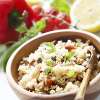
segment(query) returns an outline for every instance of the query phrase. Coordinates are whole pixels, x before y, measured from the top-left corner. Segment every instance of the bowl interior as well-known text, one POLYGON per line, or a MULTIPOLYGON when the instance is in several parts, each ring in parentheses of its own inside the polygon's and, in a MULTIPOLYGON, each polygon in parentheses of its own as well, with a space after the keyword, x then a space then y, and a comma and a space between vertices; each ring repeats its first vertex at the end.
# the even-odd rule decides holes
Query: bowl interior
POLYGON ((78 38, 83 40, 84 41, 90 40, 91 41, 91 45, 92 43, 96 48, 98 51, 99 53, 100 51, 100 40, 99 42, 98 38, 94 37, 96 36, 89 33, 80 31, 67 30, 63 30, 65 31, 56 31, 50 32, 46 34, 39 36, 30 40, 25 43, 15 51, 15 55, 13 57, 12 62, 11 60, 8 66, 10 66, 11 74, 11 75, 14 80, 15 81, 17 82, 18 75, 18 71, 17 71, 20 60, 25 56, 29 55, 30 53, 35 51, 42 42, 57 40, 61 40, 65 41, 69 39, 74 39, 78 38))

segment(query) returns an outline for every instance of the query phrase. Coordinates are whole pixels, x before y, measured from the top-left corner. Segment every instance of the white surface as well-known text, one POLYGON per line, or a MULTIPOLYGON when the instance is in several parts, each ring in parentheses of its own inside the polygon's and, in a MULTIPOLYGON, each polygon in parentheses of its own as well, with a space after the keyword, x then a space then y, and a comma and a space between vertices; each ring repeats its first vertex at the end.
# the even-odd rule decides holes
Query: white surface
POLYGON ((17 96, 16 96, 12 90, 9 85, 5 74, 1 72, 0 73, 0 100, 19 100, 17 96))
MULTIPOLYGON (((0 100, 20 100, 18 98, 12 90, 9 85, 6 77, 6 74, 2 72, 0 72, 0 100)), ((95 100, 100 100, 100 95, 99 97, 95 100)))

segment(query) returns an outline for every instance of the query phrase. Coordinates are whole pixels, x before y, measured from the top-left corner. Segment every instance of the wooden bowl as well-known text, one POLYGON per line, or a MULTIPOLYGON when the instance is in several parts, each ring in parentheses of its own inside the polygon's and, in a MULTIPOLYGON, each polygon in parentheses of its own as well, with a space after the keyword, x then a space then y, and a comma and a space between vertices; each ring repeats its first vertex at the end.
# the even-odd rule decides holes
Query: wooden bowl
MULTIPOLYGON (((75 92, 73 91, 69 93, 55 94, 51 95, 41 94, 32 93, 26 90, 25 90, 18 85, 17 83, 18 73, 17 68, 18 70, 18 65, 20 61, 23 57, 28 55, 32 52, 37 49, 39 45, 43 42, 55 40, 62 39, 66 40, 68 39, 72 39, 79 38, 83 40, 90 40, 93 45, 95 46, 99 53, 100 51, 100 38, 96 36, 95 35, 88 32, 76 30, 60 30, 56 31, 48 32, 46 33, 31 39, 26 42, 15 51, 10 58, 7 64, 7 70, 6 68, 8 80, 10 84, 10 85, 18 96, 22 99, 20 100, 66 100, 64 99, 69 100, 73 100, 74 96, 75 96, 75 92)), ((95 98, 95 96, 97 96, 100 90, 100 74, 98 74, 90 83, 89 87, 88 87, 86 95, 87 99, 89 97, 89 100, 93 100, 91 99, 90 98, 95 98)))

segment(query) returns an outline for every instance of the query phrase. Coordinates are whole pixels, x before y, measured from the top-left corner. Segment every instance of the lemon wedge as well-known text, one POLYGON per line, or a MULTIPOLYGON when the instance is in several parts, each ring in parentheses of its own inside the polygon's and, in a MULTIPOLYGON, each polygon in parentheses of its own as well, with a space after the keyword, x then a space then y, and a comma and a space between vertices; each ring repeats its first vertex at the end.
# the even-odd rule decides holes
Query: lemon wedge
POLYGON ((76 1, 73 5, 71 9, 71 13, 70 14, 73 26, 74 25, 75 25, 80 29, 85 30, 91 32, 96 32, 100 31, 100 0, 76 0, 76 1))

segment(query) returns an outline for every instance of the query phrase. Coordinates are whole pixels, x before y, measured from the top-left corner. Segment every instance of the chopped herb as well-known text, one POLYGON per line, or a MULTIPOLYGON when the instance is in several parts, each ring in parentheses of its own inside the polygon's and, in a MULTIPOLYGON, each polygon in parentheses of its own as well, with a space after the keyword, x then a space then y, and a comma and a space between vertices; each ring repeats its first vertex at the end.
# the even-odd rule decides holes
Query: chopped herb
POLYGON ((49 66, 53 66, 53 61, 50 59, 46 61, 46 64, 49 66))
POLYGON ((65 55, 65 60, 64 58, 65 62, 67 60, 69 60, 73 57, 75 53, 73 52, 67 52, 65 55))
POLYGON ((42 19, 38 21, 37 21, 34 26, 33 26, 26 32, 29 34, 25 34, 30 37, 36 36, 34 35, 37 34, 39 32, 43 31, 43 30, 46 26, 46 21, 42 19))
POLYGON ((28 30, 26 25, 27 24, 23 23, 17 27, 16 30, 17 32, 24 33, 28 31, 26 30, 28 30))
POLYGON ((45 69, 45 74, 47 75, 52 72, 52 67, 48 66, 49 67, 45 69))
POLYGON ((47 42, 46 45, 49 53, 52 53, 56 51, 54 44, 50 42, 47 42))
POLYGON ((76 77, 76 72, 73 70, 69 70, 66 75, 67 75, 68 78, 72 78, 76 77))

